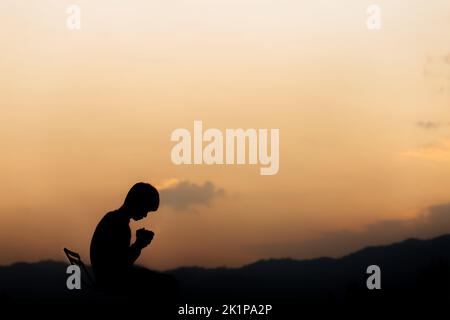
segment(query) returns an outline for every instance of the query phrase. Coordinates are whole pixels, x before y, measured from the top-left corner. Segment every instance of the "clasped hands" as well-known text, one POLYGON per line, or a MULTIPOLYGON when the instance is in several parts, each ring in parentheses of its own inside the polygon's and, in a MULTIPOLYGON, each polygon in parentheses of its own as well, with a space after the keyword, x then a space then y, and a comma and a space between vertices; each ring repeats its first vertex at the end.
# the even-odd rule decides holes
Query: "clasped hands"
POLYGON ((135 243, 137 247, 142 248, 140 249, 144 248, 150 244, 154 236, 154 232, 144 229, 146 228, 141 228, 136 231, 136 239, 135 243))

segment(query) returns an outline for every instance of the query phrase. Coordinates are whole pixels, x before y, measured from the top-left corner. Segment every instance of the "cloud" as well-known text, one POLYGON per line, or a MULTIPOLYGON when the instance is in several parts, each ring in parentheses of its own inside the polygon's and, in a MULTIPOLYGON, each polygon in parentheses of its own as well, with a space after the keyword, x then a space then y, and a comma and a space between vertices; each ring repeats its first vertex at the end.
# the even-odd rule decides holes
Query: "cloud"
POLYGON ((222 188, 217 188, 211 181, 206 181, 203 185, 194 183, 189 181, 180 181, 176 179, 172 179, 165 182, 160 188, 161 204, 170 206, 178 210, 183 210, 196 205, 209 205, 213 199, 223 196, 225 192, 222 188))
POLYGON ((449 64, 450 64, 450 53, 448 53, 444 55, 443 58, 444 63, 449 64))
POLYGON ((405 151, 400 154, 403 156, 417 158, 439 162, 446 162, 450 161, 450 138, 442 138, 437 141, 433 143, 418 148, 405 151))
POLYGON ((328 232, 317 238, 308 241, 293 243, 280 243, 267 246, 258 246, 258 250, 264 254, 276 257, 311 258, 309 257, 328 256, 339 257, 367 246, 387 244, 413 237, 418 238, 431 238, 440 235, 450 233, 450 203, 446 203, 432 206, 423 211, 415 218, 403 220, 399 219, 383 220, 367 225, 359 231, 343 230, 332 232, 328 232))
POLYGON ((423 75, 429 82, 433 86, 435 93, 448 95, 450 92, 450 53, 442 53, 440 54, 428 55, 423 66, 423 75))
POLYGON ((415 124, 419 127, 419 128, 427 130, 433 130, 438 129, 445 126, 449 126, 450 124, 450 123, 446 123, 431 121, 420 121, 415 124))

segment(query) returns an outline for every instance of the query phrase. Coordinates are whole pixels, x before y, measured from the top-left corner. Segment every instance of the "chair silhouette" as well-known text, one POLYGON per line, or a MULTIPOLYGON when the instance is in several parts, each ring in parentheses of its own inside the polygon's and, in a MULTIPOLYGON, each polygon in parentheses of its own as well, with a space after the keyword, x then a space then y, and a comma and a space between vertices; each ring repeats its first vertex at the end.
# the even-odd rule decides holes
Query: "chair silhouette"
POLYGON ((95 288, 95 281, 82 261, 80 255, 77 253, 66 248, 63 249, 71 265, 76 265, 80 267, 87 276, 89 281, 89 282, 85 281, 82 277, 82 281, 87 287, 91 288, 95 288))

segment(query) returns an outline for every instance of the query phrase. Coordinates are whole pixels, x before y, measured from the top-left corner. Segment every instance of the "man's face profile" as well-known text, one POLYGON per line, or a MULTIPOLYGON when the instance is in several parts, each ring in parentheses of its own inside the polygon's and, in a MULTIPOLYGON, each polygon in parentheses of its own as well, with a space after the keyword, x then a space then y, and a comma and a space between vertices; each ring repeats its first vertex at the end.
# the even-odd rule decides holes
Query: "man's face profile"
POLYGON ((149 212, 153 212, 158 210, 159 204, 155 203, 151 203, 150 205, 144 206, 145 205, 141 206, 135 207, 133 211, 133 217, 132 215, 133 220, 137 221, 147 217, 147 216, 149 212))

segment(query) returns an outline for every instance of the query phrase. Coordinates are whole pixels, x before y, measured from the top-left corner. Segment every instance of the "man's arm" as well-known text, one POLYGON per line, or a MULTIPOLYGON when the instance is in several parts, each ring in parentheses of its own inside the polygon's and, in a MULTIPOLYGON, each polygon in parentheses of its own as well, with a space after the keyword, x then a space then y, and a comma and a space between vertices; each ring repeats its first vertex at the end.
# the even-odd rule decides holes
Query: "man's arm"
POLYGON ((137 260, 141 253, 142 248, 137 244, 137 240, 136 242, 132 244, 129 248, 128 257, 128 262, 131 266, 137 260))

